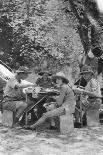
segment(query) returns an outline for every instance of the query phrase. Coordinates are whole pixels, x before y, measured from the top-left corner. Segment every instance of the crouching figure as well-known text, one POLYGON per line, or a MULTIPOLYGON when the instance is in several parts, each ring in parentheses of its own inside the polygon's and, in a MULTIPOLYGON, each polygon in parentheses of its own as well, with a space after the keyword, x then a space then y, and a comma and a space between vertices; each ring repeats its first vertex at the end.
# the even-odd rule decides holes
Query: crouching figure
MULTIPOLYGON (((64 73, 61 72, 57 73, 54 77, 53 75, 53 80, 55 80, 58 87, 59 87, 60 95, 54 99, 56 99, 56 102, 52 103, 55 105, 50 107, 55 107, 50 109, 52 110, 49 110, 45 113, 43 115, 36 123, 29 127, 32 129, 36 129, 35 128, 40 125, 44 122, 45 122, 45 120, 49 118, 53 118, 57 116, 61 116, 66 115, 67 112, 69 112, 69 116, 68 117, 71 115, 73 115, 75 108, 75 97, 73 92, 71 88, 68 83, 69 83, 69 81, 64 74, 64 73)), ((69 126, 69 121, 68 124, 69 126)))

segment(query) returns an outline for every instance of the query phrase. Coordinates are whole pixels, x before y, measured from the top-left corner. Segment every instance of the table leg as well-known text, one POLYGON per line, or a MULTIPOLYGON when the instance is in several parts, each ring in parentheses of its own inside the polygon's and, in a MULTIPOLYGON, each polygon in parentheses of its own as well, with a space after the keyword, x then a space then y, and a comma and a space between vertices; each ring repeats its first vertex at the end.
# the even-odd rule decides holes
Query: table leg
POLYGON ((83 127, 82 114, 82 105, 81 94, 80 97, 80 119, 81 127, 83 127))
POLYGON ((28 123, 28 120, 27 111, 25 114, 25 125, 29 124, 28 123))

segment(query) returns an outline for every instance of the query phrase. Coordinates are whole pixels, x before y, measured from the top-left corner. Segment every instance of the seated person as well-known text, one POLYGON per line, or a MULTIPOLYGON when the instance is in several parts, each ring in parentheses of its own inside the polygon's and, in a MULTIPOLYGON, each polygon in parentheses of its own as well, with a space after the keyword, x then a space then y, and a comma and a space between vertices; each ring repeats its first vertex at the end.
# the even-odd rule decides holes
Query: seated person
POLYGON ((15 76, 13 77, 9 80, 8 81, 5 88, 4 93, 3 108, 4 109, 16 111, 15 121, 16 123, 19 119, 21 115, 27 106, 27 104, 25 100, 25 95, 23 93, 22 89, 30 86, 34 86, 34 85, 30 83, 28 84, 26 84, 22 83, 22 80, 26 79, 31 72, 27 70, 29 69, 28 68, 23 66, 21 66, 16 72, 15 76))
MULTIPOLYGON (((92 93, 94 93, 94 95, 101 96, 100 86, 98 81, 94 78, 94 73, 91 68, 91 67, 86 65, 84 66, 83 66, 81 71, 80 74, 83 79, 85 79, 86 83, 85 87, 84 87, 86 91, 88 91, 92 93)), ((82 95, 83 111, 84 112, 83 119, 83 125, 86 125, 87 124, 86 119, 86 110, 88 110, 92 108, 96 108, 98 109, 100 107, 101 101, 100 99, 92 98, 94 97, 89 97, 89 93, 88 95, 82 95)), ((80 113, 76 108, 75 112, 76 122, 79 122, 80 117, 80 113)), ((80 108, 80 100, 77 100, 76 105, 77 108, 80 108)))
POLYGON ((37 74, 43 77, 37 79, 36 84, 41 87, 46 88, 54 87, 53 86, 52 81, 50 77, 52 74, 50 72, 44 71, 37 74))
POLYGON ((60 72, 58 73, 52 78, 57 80, 56 81, 56 82, 58 86, 60 89, 60 95, 56 98, 56 102, 53 104, 55 104, 53 109, 43 114, 43 115, 34 125, 30 126, 31 129, 35 128, 40 125, 44 122, 45 122, 46 119, 50 118, 54 118, 54 117, 63 115, 67 112, 65 111, 69 111, 72 116, 72 113, 74 113, 75 105, 75 99, 74 94, 71 88, 68 84, 69 80, 65 77, 64 73, 60 72))
MULTIPOLYGON (((37 79, 36 83, 37 85, 38 86, 39 86, 45 89, 48 88, 54 87, 53 86, 52 80, 50 76, 52 76, 52 74, 51 73, 47 71, 42 71, 44 72, 40 72, 37 74, 41 76, 41 77, 37 79)), ((53 100, 51 99, 53 98, 49 97, 45 99, 45 101, 44 99, 40 105, 39 103, 38 110, 38 117, 40 118, 44 112, 46 112, 45 106, 44 108, 43 105, 44 103, 53 100)))
MULTIPOLYGON (((80 73, 87 82, 87 85, 85 86, 85 90, 90 92, 93 93, 95 94, 93 95, 100 96, 101 96, 100 84, 99 83, 94 77, 94 73, 91 68, 90 66, 83 66, 82 71, 80 73)), ((90 97, 89 98, 88 96, 87 101, 90 102, 89 106, 92 106, 90 105, 92 102, 96 102, 96 103, 95 107, 96 106, 99 108, 101 101, 101 99, 97 99, 90 97)))

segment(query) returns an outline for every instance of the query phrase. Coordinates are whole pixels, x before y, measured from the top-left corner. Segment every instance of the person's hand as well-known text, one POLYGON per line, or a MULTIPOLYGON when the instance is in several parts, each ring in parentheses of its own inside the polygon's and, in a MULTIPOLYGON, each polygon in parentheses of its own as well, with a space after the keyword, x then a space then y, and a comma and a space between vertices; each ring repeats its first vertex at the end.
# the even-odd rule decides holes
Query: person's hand
POLYGON ((53 100, 54 98, 55 100, 59 97, 57 96, 53 96, 53 100))
POLYGON ((41 90, 41 87, 36 86, 34 89, 34 91, 37 95, 41 90))

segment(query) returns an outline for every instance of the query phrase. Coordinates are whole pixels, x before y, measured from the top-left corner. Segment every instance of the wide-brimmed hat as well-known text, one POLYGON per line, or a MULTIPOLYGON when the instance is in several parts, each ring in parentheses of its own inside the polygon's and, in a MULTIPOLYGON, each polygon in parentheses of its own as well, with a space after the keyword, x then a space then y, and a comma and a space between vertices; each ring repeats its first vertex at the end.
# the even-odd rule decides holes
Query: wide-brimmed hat
POLYGON ((53 76, 51 75, 53 74, 48 71, 42 71, 38 73, 38 75, 43 76, 45 74, 47 74, 49 76, 53 76))
POLYGON ((31 74, 31 72, 28 67, 22 66, 21 65, 17 71, 16 69, 16 73, 20 73, 31 74))
POLYGON ((68 80, 63 72, 58 72, 57 74, 52 77, 53 81, 54 81, 58 78, 59 78, 63 79, 66 84, 69 83, 69 80, 68 80))
POLYGON ((89 66, 83 66, 81 70, 80 74, 91 73, 94 75, 94 73, 91 67, 89 66))

